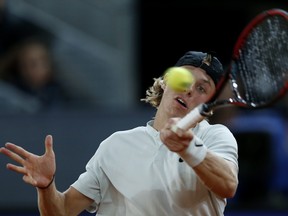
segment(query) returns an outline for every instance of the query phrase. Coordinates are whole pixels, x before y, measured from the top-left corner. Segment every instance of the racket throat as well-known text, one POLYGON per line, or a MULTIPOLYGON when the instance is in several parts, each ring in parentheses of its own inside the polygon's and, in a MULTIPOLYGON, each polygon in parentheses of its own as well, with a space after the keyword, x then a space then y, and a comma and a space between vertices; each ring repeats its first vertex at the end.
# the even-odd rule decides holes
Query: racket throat
POLYGON ((213 115, 213 109, 210 105, 209 107, 209 104, 200 104, 198 107, 199 111, 202 116, 207 118, 213 115))

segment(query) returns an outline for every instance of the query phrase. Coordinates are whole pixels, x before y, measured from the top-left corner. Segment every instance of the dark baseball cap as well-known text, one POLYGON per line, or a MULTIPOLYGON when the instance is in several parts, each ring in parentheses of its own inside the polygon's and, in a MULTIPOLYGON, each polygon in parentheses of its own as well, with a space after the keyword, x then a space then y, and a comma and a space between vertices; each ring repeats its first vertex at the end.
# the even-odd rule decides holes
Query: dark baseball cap
POLYGON ((215 57, 215 53, 214 52, 210 52, 206 53, 197 51, 188 51, 178 60, 175 66, 179 66, 190 65, 196 67, 198 67, 206 71, 207 74, 211 77, 214 82, 216 87, 218 87, 219 82, 221 81, 225 74, 224 72, 222 63, 215 57))

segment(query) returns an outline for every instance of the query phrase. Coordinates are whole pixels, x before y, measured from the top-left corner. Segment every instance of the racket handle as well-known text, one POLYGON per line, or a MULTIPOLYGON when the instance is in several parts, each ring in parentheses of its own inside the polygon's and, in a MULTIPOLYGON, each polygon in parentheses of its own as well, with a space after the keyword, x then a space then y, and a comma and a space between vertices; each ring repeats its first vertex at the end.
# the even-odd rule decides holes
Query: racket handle
POLYGON ((197 123, 204 119, 207 116, 202 114, 203 112, 203 104, 201 104, 192 110, 181 119, 172 127, 172 131, 173 131, 176 133, 178 129, 184 130, 185 131, 191 128, 197 123))

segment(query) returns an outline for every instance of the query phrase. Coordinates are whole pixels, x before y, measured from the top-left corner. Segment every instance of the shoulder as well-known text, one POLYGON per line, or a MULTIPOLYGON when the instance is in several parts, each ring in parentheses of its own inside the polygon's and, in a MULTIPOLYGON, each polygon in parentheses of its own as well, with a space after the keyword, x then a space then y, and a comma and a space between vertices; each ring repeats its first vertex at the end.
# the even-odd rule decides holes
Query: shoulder
POLYGON ((228 127, 222 124, 211 124, 205 120, 201 122, 196 126, 195 131, 196 133, 205 134, 209 133, 207 134, 227 135, 232 136, 234 137, 232 133, 228 127))
POLYGON ((121 144, 121 146, 125 145, 126 143, 130 143, 131 141, 132 140, 141 139, 142 136, 144 136, 145 132, 146 131, 144 126, 141 126, 125 130, 117 131, 111 134, 111 135, 101 142, 99 147, 105 148, 103 147, 108 146, 109 146, 109 149, 112 145, 117 147, 118 146, 121 144))
POLYGON ((232 161, 236 164, 237 164, 238 152, 238 147, 237 142, 234 136, 228 127, 224 125, 220 124, 210 124, 206 121, 202 121, 195 129, 195 134, 200 138, 201 138, 209 150, 215 153, 228 160, 232 161))
POLYGON ((144 132, 146 127, 142 126, 138 126, 140 127, 137 127, 130 129, 125 130, 117 131, 110 135, 106 140, 114 139, 116 138, 118 139, 120 137, 124 137, 129 136, 127 137, 143 133, 144 132))

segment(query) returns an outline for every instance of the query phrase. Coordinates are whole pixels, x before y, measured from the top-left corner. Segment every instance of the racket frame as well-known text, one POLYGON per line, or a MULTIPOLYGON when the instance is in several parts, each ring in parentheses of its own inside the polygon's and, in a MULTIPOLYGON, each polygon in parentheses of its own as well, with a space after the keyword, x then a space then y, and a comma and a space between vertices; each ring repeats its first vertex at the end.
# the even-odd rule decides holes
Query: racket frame
POLYGON ((216 88, 216 92, 214 96, 207 103, 203 103, 199 105, 191 111, 179 121, 177 123, 172 129, 175 133, 179 129, 183 130, 187 130, 197 123, 208 117, 212 116, 215 109, 219 107, 236 105, 235 106, 247 108, 262 108, 270 105, 278 100, 285 95, 288 88, 288 80, 285 84, 283 88, 275 98, 275 99, 271 101, 264 104, 260 104, 252 103, 245 101, 241 96, 235 76, 233 76, 233 71, 238 69, 235 62, 239 57, 241 48, 245 42, 251 30, 269 16, 279 15, 284 17, 288 20, 288 15, 286 11, 276 8, 265 11, 258 15, 243 29, 236 42, 234 48, 232 57, 231 62, 229 67, 219 84, 216 88), (233 97, 225 99, 216 99, 223 91, 224 87, 229 82, 233 97))

